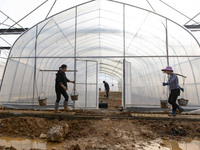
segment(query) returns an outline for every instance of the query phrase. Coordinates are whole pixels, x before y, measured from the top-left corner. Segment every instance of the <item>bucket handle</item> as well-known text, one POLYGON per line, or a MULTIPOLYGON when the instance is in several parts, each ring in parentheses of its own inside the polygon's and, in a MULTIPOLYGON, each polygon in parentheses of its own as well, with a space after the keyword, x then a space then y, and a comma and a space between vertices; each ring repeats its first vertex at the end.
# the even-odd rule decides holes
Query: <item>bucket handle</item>
POLYGON ((71 93, 71 95, 78 95, 78 93, 74 87, 71 93))

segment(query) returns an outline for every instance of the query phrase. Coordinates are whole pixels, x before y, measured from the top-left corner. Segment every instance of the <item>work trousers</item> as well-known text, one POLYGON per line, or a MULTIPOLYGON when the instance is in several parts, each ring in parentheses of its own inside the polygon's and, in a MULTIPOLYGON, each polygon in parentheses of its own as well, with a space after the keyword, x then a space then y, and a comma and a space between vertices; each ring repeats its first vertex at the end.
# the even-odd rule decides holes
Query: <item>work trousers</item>
POLYGON ((172 89, 169 96, 168 103, 172 105, 173 111, 177 111, 176 110, 179 106, 176 102, 177 98, 180 94, 180 89, 172 89))
POLYGON ((106 96, 108 99, 109 95, 109 89, 106 89, 106 96))
POLYGON ((68 102, 69 97, 67 93, 64 89, 62 90, 60 90, 56 89, 56 102, 59 103, 61 99, 61 93, 64 97, 66 102, 67 100, 68 102))

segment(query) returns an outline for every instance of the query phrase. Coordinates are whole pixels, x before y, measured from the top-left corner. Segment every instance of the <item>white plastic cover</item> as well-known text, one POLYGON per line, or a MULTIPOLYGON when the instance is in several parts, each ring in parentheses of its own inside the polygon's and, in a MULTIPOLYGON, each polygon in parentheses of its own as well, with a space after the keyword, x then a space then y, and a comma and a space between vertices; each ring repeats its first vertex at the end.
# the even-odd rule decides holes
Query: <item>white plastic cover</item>
MULTIPOLYGON (((162 92, 163 75, 161 69, 166 67, 168 64, 173 67, 174 72, 187 76, 185 84, 185 91, 184 98, 189 99, 189 105, 200 105, 200 73, 198 65, 200 62, 200 52, 199 43, 189 31, 175 22, 155 13, 122 3, 103 0, 101 1, 92 1, 64 11, 49 18, 41 22, 30 29, 19 38, 14 44, 10 53, 1 85, 0 103, 38 104, 37 100, 43 90, 48 99, 48 103, 55 103, 55 72, 51 71, 41 71, 44 70, 57 70, 61 64, 67 64, 69 70, 79 70, 75 75, 74 72, 67 73, 68 79, 77 81, 76 88, 81 100, 76 102, 76 107, 96 108, 98 97, 98 73, 102 74, 106 74, 113 77, 118 81, 119 85, 123 85, 123 78, 125 78, 125 90, 127 95, 125 99, 127 107, 136 105, 159 105, 162 92), (123 58, 127 65, 123 66, 123 58), (123 75, 123 67, 124 69, 127 74, 123 75)), ((70 84, 68 94, 72 91, 74 85, 70 84)), ((182 78, 180 77, 180 83, 182 86, 182 78)))

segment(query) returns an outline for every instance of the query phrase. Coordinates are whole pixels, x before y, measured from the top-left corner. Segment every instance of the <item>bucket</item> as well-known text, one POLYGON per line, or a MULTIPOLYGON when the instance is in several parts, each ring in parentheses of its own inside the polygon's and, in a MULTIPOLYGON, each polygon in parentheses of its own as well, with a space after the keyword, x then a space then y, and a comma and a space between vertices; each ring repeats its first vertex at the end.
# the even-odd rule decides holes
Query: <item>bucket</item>
POLYGON ((168 108, 168 100, 160 100, 160 104, 161 108, 168 108))
POLYGON ((78 95, 71 95, 71 100, 75 101, 78 100, 78 95))
POLYGON ((71 96, 71 100, 73 101, 77 101, 78 99, 78 94, 76 90, 75 91, 75 87, 72 91, 71 96))
POLYGON ((99 108, 103 108, 107 109, 108 107, 108 103, 104 102, 100 101, 102 102, 99 102, 99 108))
POLYGON ((41 99, 40 100, 40 96, 38 99, 40 107, 41 106, 46 106, 46 104, 47 98, 41 99))
POLYGON ((187 100, 183 98, 179 99, 178 98, 178 102, 180 106, 187 106, 189 100, 187 100))

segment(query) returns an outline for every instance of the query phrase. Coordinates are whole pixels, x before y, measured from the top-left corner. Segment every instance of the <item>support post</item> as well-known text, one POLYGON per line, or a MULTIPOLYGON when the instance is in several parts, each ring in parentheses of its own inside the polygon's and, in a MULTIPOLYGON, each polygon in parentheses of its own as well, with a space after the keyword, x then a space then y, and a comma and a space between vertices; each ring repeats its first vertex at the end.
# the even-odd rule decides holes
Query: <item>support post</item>
MULTIPOLYGON (((168 31, 167 18, 166 20, 166 24, 165 28, 166 34, 166 50, 167 62, 167 66, 169 66, 169 57, 168 44, 168 31)), ((167 88, 167 92, 166 93, 168 97, 169 95, 169 88, 167 88)), ((168 77, 169 79, 169 74, 168 77)))
POLYGON ((99 93, 98 82, 98 62, 96 62, 96 108, 100 107, 99 106, 98 103, 99 105, 98 98, 99 93))
POLYGON ((166 25, 165 29, 166 33, 166 48, 167 62, 167 66, 169 66, 169 57, 168 44, 168 32, 167 19, 166 20, 166 25))
POLYGON ((126 91, 125 85, 126 86, 125 80, 126 82, 125 75, 125 59, 123 59, 123 106, 125 109, 126 103, 126 95, 125 93, 126 91))
POLYGON ((123 106, 125 109, 126 105, 126 93, 125 95, 126 89, 126 85, 125 72, 126 72, 125 67, 125 54, 126 56, 125 47, 125 5, 123 5, 123 57, 124 55, 123 62, 123 106))
MULTIPOLYGON (((76 42, 77 38, 77 6, 75 9, 75 36, 74 51, 74 69, 75 71, 77 67, 76 51, 76 47, 77 49, 76 44, 77 40, 76 42)), ((76 71, 74 73, 74 82, 75 80, 74 87, 74 94, 75 96, 76 86, 76 71)), ((75 101, 73 101, 73 108, 75 108, 75 101)))
POLYGON ((85 83, 86 87, 85 85, 85 109, 87 106, 87 76, 88 78, 87 72, 88 68, 87 70, 88 65, 88 61, 86 59, 86 70, 85 83))
POLYGON ((33 92, 32 105, 34 105, 35 92, 36 80, 36 67, 37 59, 36 61, 37 47, 37 42, 38 34, 37 36, 38 30, 38 26, 36 26, 36 33, 35 46, 35 50, 34 63, 34 73, 33 86, 33 92))

